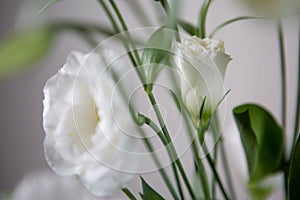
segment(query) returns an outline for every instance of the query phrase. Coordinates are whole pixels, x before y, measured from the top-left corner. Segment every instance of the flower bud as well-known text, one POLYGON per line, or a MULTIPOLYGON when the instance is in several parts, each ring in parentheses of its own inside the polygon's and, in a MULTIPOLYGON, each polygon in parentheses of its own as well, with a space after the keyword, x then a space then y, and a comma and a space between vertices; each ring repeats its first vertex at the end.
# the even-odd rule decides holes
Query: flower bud
POLYGON ((230 56, 225 53, 223 41, 219 41, 206 38, 207 39, 201 39, 194 36, 185 40, 181 43, 177 43, 175 50, 177 54, 175 61, 179 69, 181 78, 181 93, 183 102, 192 116, 193 122, 196 127, 198 127, 201 118, 201 126, 207 126, 212 114, 216 109, 218 105, 225 93, 223 85, 223 81, 227 65, 231 59, 230 56), (201 116, 200 115, 200 109, 202 108, 201 116))

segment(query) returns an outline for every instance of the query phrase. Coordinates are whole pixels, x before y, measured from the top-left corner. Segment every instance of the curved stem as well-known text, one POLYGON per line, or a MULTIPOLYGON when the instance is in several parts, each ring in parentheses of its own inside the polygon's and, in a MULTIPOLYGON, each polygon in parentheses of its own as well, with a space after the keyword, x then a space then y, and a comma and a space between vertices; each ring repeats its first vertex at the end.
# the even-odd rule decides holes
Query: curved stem
POLYGON ((205 38, 206 36, 206 23, 207 13, 210 5, 212 1, 213 0, 206 0, 203 5, 201 9, 201 11, 199 15, 199 27, 200 33, 199 31, 198 35, 200 38, 205 38))
POLYGON ((226 26, 235 22, 242 21, 242 20, 255 19, 264 19, 261 17, 245 16, 240 16, 242 17, 237 17, 226 21, 219 25, 215 28, 214 28, 212 32, 210 33, 209 38, 211 38, 221 29, 226 26))

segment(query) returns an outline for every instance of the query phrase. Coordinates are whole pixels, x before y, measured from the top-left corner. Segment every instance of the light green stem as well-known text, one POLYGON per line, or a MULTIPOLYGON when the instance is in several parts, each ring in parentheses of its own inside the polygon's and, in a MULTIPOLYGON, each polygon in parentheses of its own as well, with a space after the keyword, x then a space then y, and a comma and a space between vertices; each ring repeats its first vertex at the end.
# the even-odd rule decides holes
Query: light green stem
POLYGON ((199 31, 198 35, 200 38, 205 38, 206 36, 206 20, 209 7, 212 1, 210 0, 206 0, 203 5, 201 11, 199 15, 199 27, 200 33, 199 31))
POLYGON ((166 139, 170 147, 173 154, 174 160, 180 172, 184 182, 192 199, 196 198, 195 197, 193 190, 185 172, 185 171, 179 158, 178 157, 176 150, 172 142, 172 140, 170 136, 168 131, 161 114, 156 102, 155 98, 151 90, 146 91, 146 92, 153 108, 154 108, 155 113, 160 125, 166 139))
MULTIPOLYGON (((206 154, 206 156, 207 160, 216 180, 217 181, 223 195, 226 200, 229 200, 229 198, 226 192, 219 175, 214 164, 213 160, 210 155, 206 146, 204 142, 202 146, 202 147, 204 151, 206 154)), ((205 133, 198 133, 198 135, 201 134, 205 135, 203 134, 205 133)), ((201 132, 201 129, 197 129, 200 130, 201 132)))
POLYGON ((144 118, 145 124, 146 124, 154 130, 157 134, 166 148, 170 159, 173 171, 176 181, 178 189, 178 190, 180 194, 181 199, 184 199, 184 197, 182 189, 180 182, 180 180, 177 172, 175 162, 174 164, 174 160, 177 159, 173 157, 172 149, 171 151, 170 146, 165 138, 163 133, 153 121, 149 118, 143 115, 140 115, 144 118))
MULTIPOLYGON (((231 195, 231 196, 233 199, 237 199, 236 196, 232 180, 232 176, 231 175, 229 166, 226 151, 221 137, 221 141, 218 141, 218 142, 220 145, 221 157, 225 174, 226 180, 226 182, 230 191, 231 195)), ((215 116, 212 121, 212 127, 216 135, 218 133, 220 129, 219 126, 219 117, 217 112, 215 115, 215 116)))

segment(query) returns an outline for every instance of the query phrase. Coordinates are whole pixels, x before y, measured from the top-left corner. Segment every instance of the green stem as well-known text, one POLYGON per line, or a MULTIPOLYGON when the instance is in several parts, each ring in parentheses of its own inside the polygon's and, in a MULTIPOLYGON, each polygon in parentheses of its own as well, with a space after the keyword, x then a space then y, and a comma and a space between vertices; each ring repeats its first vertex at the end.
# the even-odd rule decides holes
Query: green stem
MULTIPOLYGON (((284 37, 283 33, 283 29, 281 20, 278 20, 277 29, 278 27, 278 37, 280 49, 280 56, 281 76, 281 110, 282 120, 281 118, 283 131, 285 134, 286 126, 286 65, 285 48, 284 37)), ((286 198, 288 197, 288 193, 287 195, 288 189, 288 169, 286 170, 284 170, 285 190, 286 198)), ((285 153, 285 151, 283 153, 283 161, 286 162, 285 153)), ((285 140, 283 141, 284 147, 283 149, 285 150, 285 144, 286 141, 285 140)))
POLYGON ((177 184, 178 190, 180 194, 181 199, 184 199, 184 197, 182 189, 180 182, 180 180, 177 172, 175 163, 173 162, 176 158, 173 157, 173 154, 163 133, 162 132, 154 122, 149 118, 145 116, 140 114, 144 119, 145 123, 146 124, 154 130, 157 134, 163 143, 164 145, 167 149, 170 160, 172 164, 172 168, 175 178, 177 184))
POLYGON ((212 1, 210 0, 206 0, 203 5, 201 11, 199 15, 199 27, 200 33, 198 33, 198 36, 201 38, 205 38, 206 36, 206 23, 207 13, 210 5, 212 1))
MULTIPOLYGON (((214 141, 215 145, 214 149, 214 153, 213 157, 214 165, 217 165, 218 155, 218 150, 219 142, 217 136, 215 132, 213 132, 214 141)), ((212 199, 216 199, 216 179, 213 175, 212 180, 212 199)))
MULTIPOLYGON (((114 1, 115 0, 109 0, 109 1, 117 16, 119 21, 120 21, 121 25, 123 29, 123 31, 127 31, 128 31, 128 28, 121 13, 119 9, 114 1)), ((141 64, 140 58, 136 49, 137 49, 133 42, 133 41, 129 33, 127 32, 126 33, 126 35, 133 50, 134 55, 136 60, 138 64, 141 64)))
MULTIPOLYGON (((210 196, 209 185, 207 177, 206 172, 201 159, 199 156, 199 149, 195 139, 193 135, 193 129, 191 125, 188 120, 188 112, 185 107, 182 107, 183 104, 180 98, 179 100, 176 95, 173 91, 170 90, 171 95, 172 95, 178 109, 182 114, 185 121, 186 126, 188 134, 192 143, 193 156, 195 159, 198 170, 200 176, 200 180, 202 184, 203 192, 204 190, 205 199, 211 199, 210 196)), ((173 73, 170 73, 170 77, 172 82, 175 87, 176 92, 177 94, 179 93, 179 89, 178 82, 177 82, 173 73)))
MULTIPOLYGON (((165 182, 170 192, 174 199, 179 200, 179 199, 175 190, 174 189, 172 184, 168 176, 162 167, 162 166, 159 160, 154 153, 152 153, 152 157, 153 157, 155 163, 159 169, 160 174, 165 182)), ((139 114, 135 114, 136 112, 131 102, 129 100, 129 109, 130 113, 133 118, 133 119, 140 127, 144 122, 145 124, 145 117, 139 114), (138 120, 142 117, 142 121, 138 120)), ((141 129, 140 128, 140 133, 141 133, 144 139, 144 141, 149 152, 154 152, 153 149, 153 148, 150 142, 147 138, 143 130, 141 129)), ((121 84, 118 88, 119 89, 124 100, 125 102, 128 98, 127 93, 126 94, 125 90, 121 84)), ((117 82, 119 78, 115 72, 114 69, 110 69, 112 73, 112 77, 115 82, 117 82)), ((157 134, 162 138, 163 141, 164 137, 161 133, 160 133, 157 134)))
POLYGON ((293 144, 297 143, 296 142, 297 137, 298 133, 298 130, 300 122, 300 25, 299 27, 299 36, 298 43, 299 41, 298 52, 298 81, 297 90, 296 105, 295 116, 294 129, 293 144))
MULTIPOLYGON (((159 169, 159 172, 168 188, 172 196, 175 200, 179 200, 179 198, 169 178, 169 177, 163 168, 160 162, 160 161, 154 153, 151 154, 153 158, 155 163, 159 169)), ((149 152, 154 152, 154 150, 150 142, 146 137, 146 135, 143 135, 144 139, 144 141, 149 152)))
POLYGON ((151 90, 150 91, 146 91, 149 99, 153 108, 154 108, 155 113, 161 127, 161 128, 173 154, 174 160, 179 170, 187 188, 190 195, 194 200, 195 198, 195 196, 193 190, 185 172, 185 171, 179 158, 178 157, 176 150, 172 142, 172 140, 170 136, 168 131, 161 114, 156 102, 155 98, 151 90))
MULTIPOLYGON (((226 179, 226 183, 228 186, 230 192, 233 199, 237 199, 236 196, 233 184, 232 177, 231 175, 229 166, 226 151, 223 142, 221 138, 220 145, 221 157, 223 165, 225 175, 226 179)), ((213 120, 211 121, 213 122, 212 126, 215 134, 219 132, 220 128, 219 127, 219 120, 218 113, 215 113, 215 116, 213 120)))
MULTIPOLYGON (((101 4, 101 5, 108 17, 114 29, 118 34, 119 32, 120 34, 121 30, 118 26, 115 19, 114 18, 108 7, 105 2, 106 1, 100 0, 97 1, 101 4)), ((135 59, 128 45, 127 41, 124 40, 124 38, 122 38, 122 41, 125 48, 129 57, 135 68, 137 68, 138 67, 139 63, 139 61, 135 59)), ((143 82, 145 80, 141 72, 137 69, 137 73, 139 77, 139 79, 143 82)))
MULTIPOLYGON (((202 146, 202 147, 205 153, 207 153, 206 156, 208 162, 210 167, 211 168, 214 175, 223 195, 226 200, 230 199, 229 198, 226 192, 219 175, 214 164, 213 160, 210 155, 206 146, 204 142, 202 146)), ((202 133, 198 133, 198 135, 200 134, 204 134, 202 133)))
POLYGON ((242 17, 237 17, 226 21, 219 25, 215 28, 214 27, 213 31, 210 33, 209 38, 215 37, 213 36, 221 29, 226 26, 235 22, 242 21, 242 20, 255 19, 264 19, 261 17, 245 16, 240 16, 242 17))

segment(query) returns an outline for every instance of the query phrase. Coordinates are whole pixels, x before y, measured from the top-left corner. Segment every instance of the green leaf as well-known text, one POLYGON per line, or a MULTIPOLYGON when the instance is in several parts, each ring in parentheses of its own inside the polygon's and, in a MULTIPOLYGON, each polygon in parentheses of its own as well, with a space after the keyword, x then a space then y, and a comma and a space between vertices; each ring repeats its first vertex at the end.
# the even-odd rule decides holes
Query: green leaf
POLYGON ((151 83, 155 80, 158 75, 158 74, 164 65, 168 64, 170 55, 170 50, 174 34, 174 31, 162 27, 158 29, 151 35, 151 36, 147 42, 143 51, 141 59, 142 63, 141 68, 143 74, 146 79, 146 83, 151 83))
POLYGON ((296 200, 300 199, 300 138, 299 135, 296 143, 293 149, 290 165, 289 176, 289 192, 290 200, 296 200))
POLYGON ((282 129, 268 111, 260 106, 253 104, 246 104, 236 107, 233 111, 234 117, 238 127, 240 134, 241 140, 243 145, 247 160, 249 175, 249 183, 252 184, 260 181, 267 176, 281 170, 282 165, 283 143, 283 133, 282 129))
POLYGON ((123 188, 122 191, 128 198, 128 199, 132 200, 136 200, 136 199, 133 193, 127 188, 123 188))
POLYGON ((54 32, 51 28, 47 27, 36 29, 25 32, 15 33, 8 36, 4 38, 0 41, 0 77, 6 76, 21 70, 34 66, 33 63, 43 56, 47 51, 50 45, 53 38, 54 32))
POLYGON ((147 184, 145 180, 141 177, 142 182, 143 194, 143 199, 146 200, 163 200, 164 198, 152 188, 151 187, 151 186, 147 184))
POLYGON ((178 23, 180 27, 182 27, 184 31, 185 31, 191 35, 193 36, 198 34, 199 31, 197 27, 189 23, 182 20, 178 20, 177 23, 178 23))

